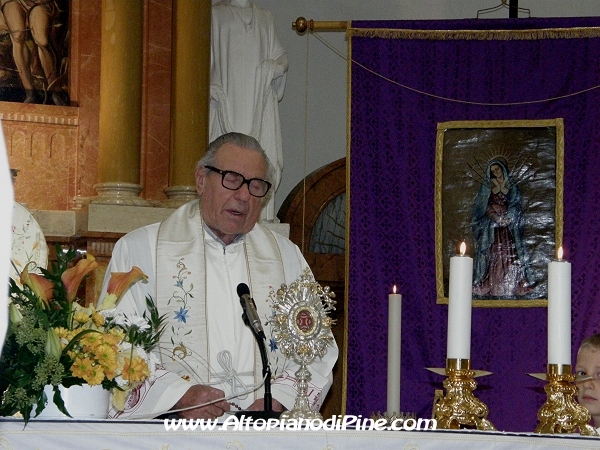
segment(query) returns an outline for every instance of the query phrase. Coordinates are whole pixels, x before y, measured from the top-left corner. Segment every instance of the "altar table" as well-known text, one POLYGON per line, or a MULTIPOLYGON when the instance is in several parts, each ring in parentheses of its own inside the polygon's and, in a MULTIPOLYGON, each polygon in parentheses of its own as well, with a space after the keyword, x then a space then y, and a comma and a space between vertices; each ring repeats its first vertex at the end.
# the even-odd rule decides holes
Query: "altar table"
POLYGON ((94 421, 66 421, 32 420, 25 428, 23 420, 4 418, 0 420, 0 449, 56 449, 63 448, 92 450, 97 449, 132 449, 166 450, 203 448, 243 450, 258 449, 328 449, 382 449, 439 450, 492 449, 496 450, 579 449, 600 449, 600 438, 586 437, 575 434, 567 435, 543 435, 519 433, 485 432, 466 430, 404 431, 360 431, 352 429, 333 431, 318 430, 314 431, 303 429, 294 431, 280 430, 257 431, 253 430, 225 431, 220 430, 202 431, 165 430, 163 421, 156 420, 143 422, 102 420, 94 421))

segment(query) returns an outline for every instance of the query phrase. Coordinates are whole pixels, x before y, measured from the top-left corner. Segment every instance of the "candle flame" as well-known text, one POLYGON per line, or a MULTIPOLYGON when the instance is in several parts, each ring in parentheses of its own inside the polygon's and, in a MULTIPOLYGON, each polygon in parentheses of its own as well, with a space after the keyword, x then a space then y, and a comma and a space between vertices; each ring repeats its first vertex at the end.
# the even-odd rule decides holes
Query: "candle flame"
POLYGON ((464 256, 464 255, 466 251, 466 243, 463 241, 460 246, 460 255, 463 256, 464 256))
POLYGON ((559 261, 562 260, 563 256, 563 250, 562 246, 560 246, 557 252, 557 257, 559 261))
POLYGON ((394 285, 393 288, 393 293, 396 294, 397 290, 396 285, 394 285))

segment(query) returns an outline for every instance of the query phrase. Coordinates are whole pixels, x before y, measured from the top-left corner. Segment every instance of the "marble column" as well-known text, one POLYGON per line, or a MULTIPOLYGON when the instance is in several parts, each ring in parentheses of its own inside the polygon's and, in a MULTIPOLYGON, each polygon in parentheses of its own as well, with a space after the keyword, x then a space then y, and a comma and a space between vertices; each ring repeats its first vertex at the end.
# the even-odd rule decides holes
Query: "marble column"
POLYGON ((195 180, 195 165, 207 149, 208 141, 210 70, 211 0, 177 0, 173 5, 172 75, 171 132, 169 187, 164 191, 168 197, 166 204, 170 206, 176 206, 196 197, 195 180))
POLYGON ((90 203, 136 205, 149 205, 150 203, 138 196, 142 189, 140 185, 142 87, 144 0, 102 0, 101 66, 100 95, 98 183, 94 187, 99 195, 90 203))

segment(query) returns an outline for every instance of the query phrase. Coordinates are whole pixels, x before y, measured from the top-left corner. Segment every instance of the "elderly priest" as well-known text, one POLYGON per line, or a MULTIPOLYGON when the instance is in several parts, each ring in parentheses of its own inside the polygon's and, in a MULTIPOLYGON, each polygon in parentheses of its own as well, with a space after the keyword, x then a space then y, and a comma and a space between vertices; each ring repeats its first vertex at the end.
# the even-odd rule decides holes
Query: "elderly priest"
MULTIPOLYGON (((268 325, 273 315, 268 299, 270 291, 299 278, 307 265, 298 247, 286 238, 256 223, 271 185, 272 167, 264 151, 254 138, 238 133, 228 133, 214 140, 196 167, 196 187, 200 198, 182 206, 163 222, 143 227, 128 234, 116 243, 100 298, 104 297, 111 272, 124 272, 137 265, 148 275, 147 283, 136 283, 125 295, 117 307, 126 314, 143 313, 147 294, 156 300, 160 314, 166 314, 168 321, 160 346, 161 365, 150 379, 130 395, 123 411, 111 410, 110 416, 121 418, 150 418, 174 410, 184 418, 216 418, 231 410, 263 410, 262 367, 259 350, 249 328, 244 325, 236 287, 243 282, 249 286, 266 333, 273 381, 272 386, 273 410, 280 410, 294 407, 297 364, 280 355, 268 325)), ((309 368, 312 374, 308 395, 313 409, 319 409, 332 381, 332 368, 337 359, 338 350, 334 343, 323 358, 315 361, 309 368)))

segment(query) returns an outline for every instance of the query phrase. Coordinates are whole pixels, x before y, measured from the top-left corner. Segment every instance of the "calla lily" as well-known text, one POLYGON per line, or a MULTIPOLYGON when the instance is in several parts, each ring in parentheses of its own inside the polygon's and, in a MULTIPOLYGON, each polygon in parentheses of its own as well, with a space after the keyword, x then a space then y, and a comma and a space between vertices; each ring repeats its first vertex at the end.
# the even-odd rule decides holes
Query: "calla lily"
POLYGON ((43 303, 47 307, 49 306, 49 302, 53 297, 54 284, 49 280, 40 275, 33 273, 29 273, 29 266, 36 263, 30 262, 32 263, 27 264, 21 273, 20 280, 22 284, 28 286, 31 290, 43 303))
POLYGON ((76 297, 77 291, 82 280, 85 276, 97 268, 98 264, 93 256, 88 253, 86 258, 79 260, 75 266, 64 271, 61 277, 61 279, 65 287, 67 294, 67 300, 72 303, 76 297))
POLYGON ((98 310, 105 310, 114 308, 124 293, 136 282, 142 280, 147 280, 147 277, 141 269, 134 265, 129 272, 112 272, 107 289, 107 294, 100 304, 98 310))
POLYGON ((60 358, 62 351, 62 347, 58 336, 53 328, 48 329, 47 337, 45 347, 45 352, 47 356, 53 357, 58 360, 60 358))

